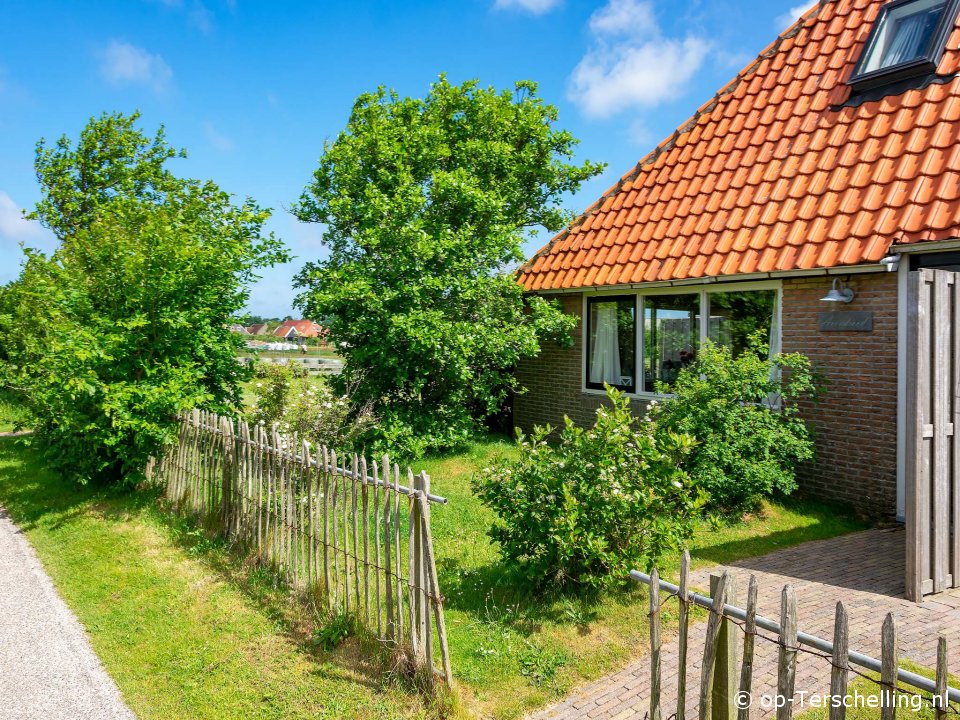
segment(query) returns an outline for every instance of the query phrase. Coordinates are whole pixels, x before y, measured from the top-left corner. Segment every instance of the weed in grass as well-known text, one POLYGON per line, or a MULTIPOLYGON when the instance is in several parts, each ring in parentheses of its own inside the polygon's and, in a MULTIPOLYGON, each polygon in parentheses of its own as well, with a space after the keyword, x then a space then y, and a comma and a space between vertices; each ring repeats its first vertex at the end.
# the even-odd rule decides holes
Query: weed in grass
POLYGON ((315 629, 312 640, 313 644, 322 648, 327 652, 331 652, 342 644, 354 631, 355 622, 352 616, 345 613, 337 613, 315 629))
POLYGON ((518 658, 518 662, 521 675, 525 677, 537 687, 553 683, 559 670, 567 664, 566 654, 559 651, 550 651, 535 643, 527 641, 518 658))

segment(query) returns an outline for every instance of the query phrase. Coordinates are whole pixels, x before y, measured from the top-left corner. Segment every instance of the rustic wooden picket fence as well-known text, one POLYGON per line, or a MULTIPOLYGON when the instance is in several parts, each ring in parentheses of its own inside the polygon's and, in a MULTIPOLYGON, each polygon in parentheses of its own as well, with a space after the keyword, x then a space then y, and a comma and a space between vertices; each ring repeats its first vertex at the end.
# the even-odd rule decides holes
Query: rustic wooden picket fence
POLYGON ((324 596, 331 612, 351 614, 384 644, 398 650, 415 671, 425 671, 430 683, 438 674, 450 687, 452 680, 442 600, 438 584, 430 521, 431 504, 447 502, 430 492, 430 475, 406 470, 405 484, 401 484, 401 468, 384 456, 379 463, 341 453, 280 434, 277 428, 252 427, 235 419, 197 410, 181 418, 179 442, 148 466, 148 478, 164 485, 166 496, 179 511, 195 515, 222 536, 243 543, 298 592, 324 596), (435 669, 435 654, 440 658, 441 670, 435 669))
MULTIPOLYGON (((833 642, 797 630, 797 598, 791 585, 782 587, 780 622, 757 615, 758 584, 755 576, 750 576, 746 609, 726 603, 732 595, 732 578, 726 570, 719 578, 713 578, 710 597, 689 591, 689 553, 683 553, 679 586, 662 580, 655 569, 649 574, 631 570, 631 578, 649 586, 650 673, 649 720, 663 720, 663 705, 661 697, 661 590, 675 597, 679 603, 678 670, 675 719, 686 720, 689 619, 692 606, 700 606, 710 611, 702 655, 701 678, 697 705, 699 720, 750 720, 751 704, 737 702, 738 697, 749 697, 753 692, 755 639, 759 637, 776 643, 778 647, 776 699, 791 699, 776 705, 776 720, 790 720, 794 711, 795 684, 798 653, 805 652, 831 664, 829 698, 847 698, 850 674, 877 681, 854 666, 879 675, 881 720, 894 720, 897 708, 896 695, 930 693, 932 697, 924 701, 934 709, 937 720, 958 714, 952 703, 960 703, 960 690, 948 686, 947 639, 939 635, 935 681, 899 667, 897 624, 892 612, 887 614, 881 630, 881 659, 877 660, 849 648, 848 617, 842 602, 836 604, 833 642), (735 667, 739 649, 743 655, 738 674, 735 667)), ((847 709, 846 704, 830 703, 828 720, 843 720, 847 709)))

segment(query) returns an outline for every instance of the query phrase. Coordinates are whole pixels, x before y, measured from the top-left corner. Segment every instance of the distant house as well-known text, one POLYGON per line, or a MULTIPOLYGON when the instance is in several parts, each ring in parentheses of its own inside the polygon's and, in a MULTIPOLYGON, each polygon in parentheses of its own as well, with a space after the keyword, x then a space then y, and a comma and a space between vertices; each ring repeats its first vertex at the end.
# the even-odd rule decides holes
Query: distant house
POLYGON ((257 323, 259 324, 254 324, 246 328, 247 332, 251 335, 257 335, 265 333, 267 327, 267 323, 257 323))
POLYGON ((228 327, 230 331, 243 335, 251 334, 247 328, 241 325, 237 324, 230 324, 228 327))
POLYGON ((293 339, 301 337, 308 338, 319 337, 325 335, 325 329, 315 322, 308 320, 285 320, 273 333, 274 336, 289 339, 293 339))

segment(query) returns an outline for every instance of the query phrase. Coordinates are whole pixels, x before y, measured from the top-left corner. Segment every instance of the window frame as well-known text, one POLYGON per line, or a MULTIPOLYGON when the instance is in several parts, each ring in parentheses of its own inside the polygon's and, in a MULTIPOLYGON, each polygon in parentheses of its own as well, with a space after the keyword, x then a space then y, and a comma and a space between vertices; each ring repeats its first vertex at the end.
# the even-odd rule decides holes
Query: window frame
POLYGON ((848 83, 856 90, 865 90, 895 82, 918 75, 935 72, 944 53, 947 40, 954 27, 960 4, 960 0, 947 0, 940 17, 923 54, 895 65, 866 72, 861 71, 863 66, 873 51, 883 25, 891 11, 922 0, 892 0, 882 6, 872 26, 848 83))
POLYGON ((592 336, 590 305, 591 301, 598 302, 624 302, 633 301, 634 305, 633 327, 634 339, 634 369, 631 375, 633 379, 632 390, 620 384, 614 387, 631 396, 635 394, 638 386, 637 370, 638 366, 636 352, 638 328, 638 305, 636 296, 632 293, 620 294, 598 294, 584 297, 583 318, 584 337, 582 342, 583 352, 583 373, 582 382, 584 389, 601 393, 605 393, 602 383, 593 383, 588 381, 589 371, 590 340, 592 336))
MULTIPOLYGON (((635 302, 634 323, 635 350, 634 355, 634 391, 622 391, 628 397, 648 400, 661 399, 671 396, 642 390, 642 379, 639 374, 643 368, 643 334, 641 330, 643 318, 643 297, 676 294, 699 295, 699 316, 698 339, 701 344, 708 338, 709 322, 703 322, 709 315, 709 295, 713 293, 763 291, 775 290, 777 294, 778 324, 782 328, 783 303, 782 280, 753 281, 712 283, 705 285, 666 286, 627 290, 623 288, 584 292, 582 298, 581 312, 583 333, 581 344, 581 393, 593 395, 605 395, 605 390, 587 384, 590 329, 589 324, 589 301, 595 298, 624 300, 633 298, 635 302)), ((780 336, 780 346, 772 349, 774 354, 782 351, 782 330, 780 336)))

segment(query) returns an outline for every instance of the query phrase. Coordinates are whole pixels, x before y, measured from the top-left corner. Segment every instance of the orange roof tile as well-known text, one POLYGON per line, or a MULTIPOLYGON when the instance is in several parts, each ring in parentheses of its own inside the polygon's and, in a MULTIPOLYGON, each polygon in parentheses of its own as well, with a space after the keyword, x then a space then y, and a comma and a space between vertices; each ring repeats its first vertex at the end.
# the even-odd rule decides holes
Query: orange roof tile
POLYGON ((519 281, 530 291, 560 289, 872 263, 879 261, 893 244, 960 238, 960 77, 960 25, 955 25, 937 71, 942 81, 857 105, 841 106, 851 95, 846 84, 883 0, 829 0, 813 7, 687 121, 518 271, 519 281))

